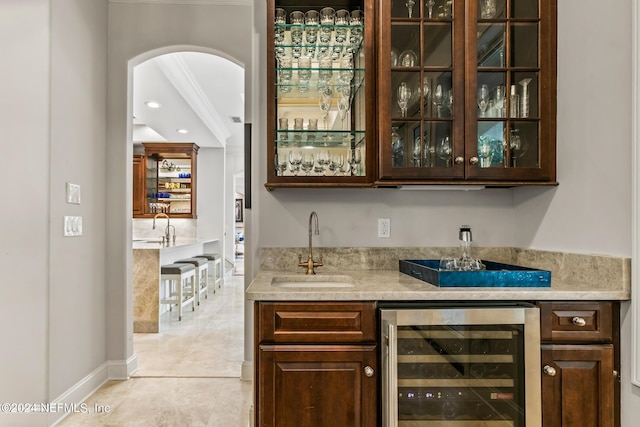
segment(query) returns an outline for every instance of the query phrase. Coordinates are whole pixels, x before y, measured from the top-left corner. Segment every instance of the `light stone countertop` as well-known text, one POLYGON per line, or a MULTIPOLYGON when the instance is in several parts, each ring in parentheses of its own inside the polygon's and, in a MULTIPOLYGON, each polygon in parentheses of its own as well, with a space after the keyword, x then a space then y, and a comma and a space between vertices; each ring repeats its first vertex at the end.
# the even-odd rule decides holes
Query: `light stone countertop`
POLYGON ((521 300, 630 300, 630 289, 595 289, 589 285, 577 283, 569 283, 552 279, 552 286, 547 288, 521 287, 474 287, 440 288, 395 270, 345 270, 340 272, 307 276, 299 271, 280 270, 282 271, 260 271, 246 291, 246 299, 258 301, 426 301, 521 300), (278 281, 286 281, 345 282, 353 286, 337 287, 326 286, 312 287, 285 287, 271 285, 274 278, 278 281))
POLYGON ((316 270, 316 276, 306 276, 301 268, 297 266, 299 253, 304 255, 306 248, 266 248, 260 250, 260 271, 246 290, 247 300, 276 301, 420 301, 523 300, 629 300, 631 296, 631 267, 630 258, 603 255, 579 254, 504 247, 474 247, 476 258, 551 271, 551 288, 517 287, 475 287, 441 288, 399 272, 398 261, 405 259, 439 259, 443 256, 456 256, 460 248, 442 247, 397 247, 377 248, 333 247, 314 248, 318 254, 324 254, 324 265, 316 270), (273 277, 301 280, 329 281, 342 278, 352 286, 344 287, 292 287, 272 286, 273 277))
POLYGON ((161 250, 165 251, 192 245, 201 245, 207 243, 217 242, 220 239, 208 239, 186 238, 177 238, 175 244, 163 245, 160 239, 154 238, 137 238, 133 239, 132 248, 135 249, 142 249, 161 250))

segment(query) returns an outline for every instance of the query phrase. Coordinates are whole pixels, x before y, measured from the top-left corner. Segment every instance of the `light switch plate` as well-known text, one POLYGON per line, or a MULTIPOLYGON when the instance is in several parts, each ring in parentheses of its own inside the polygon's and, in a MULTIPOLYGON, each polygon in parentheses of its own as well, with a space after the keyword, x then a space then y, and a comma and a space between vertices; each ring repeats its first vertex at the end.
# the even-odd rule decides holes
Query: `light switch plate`
POLYGON ((82 236, 82 216, 64 216, 64 223, 63 236, 82 236))
POLYGON ((66 201, 67 203, 76 204, 80 204, 81 200, 80 195, 80 185, 69 183, 67 181, 66 186, 66 201))

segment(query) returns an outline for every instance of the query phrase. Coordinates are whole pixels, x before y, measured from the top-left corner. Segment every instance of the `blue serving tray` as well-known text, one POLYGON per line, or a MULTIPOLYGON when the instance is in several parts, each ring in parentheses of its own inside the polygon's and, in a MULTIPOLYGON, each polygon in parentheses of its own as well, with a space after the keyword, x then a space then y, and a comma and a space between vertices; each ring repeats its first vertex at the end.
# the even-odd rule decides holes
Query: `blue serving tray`
POLYGON ((551 287, 551 272, 549 271, 482 260, 487 269, 483 271, 439 271, 439 260, 399 260, 399 268, 401 272, 439 287, 551 287))

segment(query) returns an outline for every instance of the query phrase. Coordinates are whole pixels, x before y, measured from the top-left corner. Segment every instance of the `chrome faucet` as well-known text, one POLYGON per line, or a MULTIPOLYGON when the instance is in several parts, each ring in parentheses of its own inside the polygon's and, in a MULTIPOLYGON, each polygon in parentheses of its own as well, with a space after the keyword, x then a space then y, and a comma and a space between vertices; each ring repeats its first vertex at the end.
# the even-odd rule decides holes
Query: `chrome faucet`
POLYGON ((319 230, 318 217, 315 211, 310 213, 309 222, 309 243, 308 258, 306 262, 302 262, 302 255, 299 255, 299 262, 298 266, 307 268, 306 274, 311 275, 316 274, 313 268, 323 266, 322 257, 322 253, 320 256, 320 262, 313 261, 312 244, 313 231, 315 227, 315 235, 319 235, 319 230))
POLYGON ((163 239, 166 243, 168 246, 172 240, 170 239, 171 235, 170 228, 173 227, 173 241, 175 244, 175 227, 171 225, 170 224, 170 216, 165 213, 159 213, 154 216, 153 221, 152 229, 154 229, 155 231, 156 225, 156 218, 161 217, 163 217, 167 219, 167 225, 165 229, 165 233, 163 237, 163 239))

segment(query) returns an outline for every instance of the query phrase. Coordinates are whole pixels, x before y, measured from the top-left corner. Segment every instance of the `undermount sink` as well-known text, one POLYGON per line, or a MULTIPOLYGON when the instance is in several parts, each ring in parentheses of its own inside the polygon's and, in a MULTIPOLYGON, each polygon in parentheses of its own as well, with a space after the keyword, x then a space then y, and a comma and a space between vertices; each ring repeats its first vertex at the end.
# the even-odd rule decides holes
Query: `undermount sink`
POLYGON ((341 288, 352 287, 354 286, 352 277, 346 276, 319 275, 313 276, 303 276, 293 275, 291 276, 277 276, 272 279, 271 286, 282 288, 341 288))

